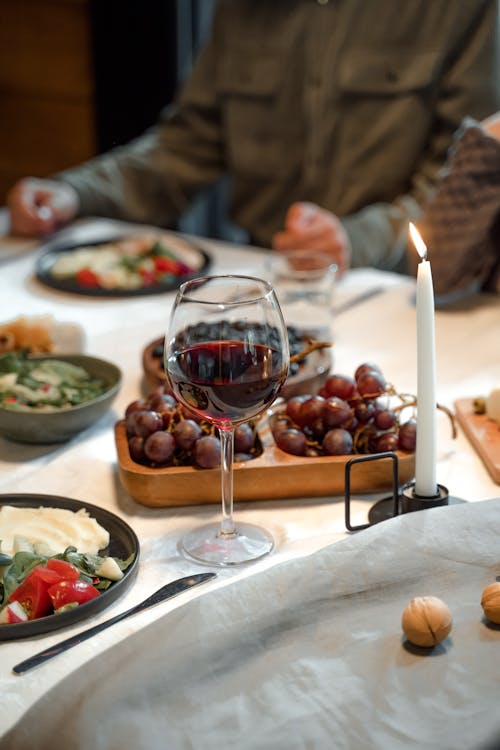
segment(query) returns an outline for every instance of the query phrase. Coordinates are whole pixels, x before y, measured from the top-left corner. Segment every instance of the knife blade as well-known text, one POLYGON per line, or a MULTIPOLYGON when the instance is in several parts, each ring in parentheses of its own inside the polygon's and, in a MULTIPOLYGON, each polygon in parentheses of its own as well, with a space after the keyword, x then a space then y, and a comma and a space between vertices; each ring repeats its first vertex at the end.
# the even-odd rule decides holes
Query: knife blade
POLYGON ((188 576, 173 581, 165 585, 140 603, 125 611, 95 626, 91 627, 52 646, 19 663, 13 667, 13 673, 21 674, 41 664, 86 640, 114 624, 128 617, 146 609, 216 577, 216 572, 207 572, 188 576))

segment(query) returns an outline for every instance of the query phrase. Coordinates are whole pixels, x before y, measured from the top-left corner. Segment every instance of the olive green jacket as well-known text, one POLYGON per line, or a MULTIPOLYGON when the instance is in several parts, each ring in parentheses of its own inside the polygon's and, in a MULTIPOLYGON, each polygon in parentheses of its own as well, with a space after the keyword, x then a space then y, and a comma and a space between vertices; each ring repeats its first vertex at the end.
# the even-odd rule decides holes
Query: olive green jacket
POLYGON ((222 0, 217 7, 211 36, 181 94, 155 127, 132 143, 59 176, 78 189, 82 213, 167 225, 178 218, 200 190, 227 172, 231 179, 230 212, 233 220, 249 232, 253 242, 265 247, 271 244, 273 233, 282 228, 288 206, 295 201, 312 201, 341 216, 353 247, 353 264, 402 269, 408 219, 417 218, 422 201, 445 158, 453 134, 466 114, 480 119, 500 108, 497 0, 222 0))

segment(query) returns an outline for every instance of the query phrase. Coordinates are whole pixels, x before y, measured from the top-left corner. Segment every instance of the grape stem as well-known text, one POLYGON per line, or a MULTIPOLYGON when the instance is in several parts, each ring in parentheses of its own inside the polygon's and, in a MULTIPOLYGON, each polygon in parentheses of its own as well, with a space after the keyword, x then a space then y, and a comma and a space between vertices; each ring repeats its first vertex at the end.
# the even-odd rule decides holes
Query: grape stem
MULTIPOLYGON (((399 394, 393 389, 388 389, 387 392, 400 398, 402 403, 393 407, 392 411, 397 412, 409 407, 417 407, 418 411, 418 405, 417 398, 408 394, 399 394)), ((436 408, 445 413, 448 417, 450 421, 453 439, 457 438, 457 432, 455 415, 453 413, 449 408, 436 402, 436 408)))
POLYGON ((312 340, 306 347, 299 352, 289 358, 291 363, 299 362, 306 358, 310 354, 314 351, 326 348, 332 347, 332 342, 328 342, 322 341, 312 340))

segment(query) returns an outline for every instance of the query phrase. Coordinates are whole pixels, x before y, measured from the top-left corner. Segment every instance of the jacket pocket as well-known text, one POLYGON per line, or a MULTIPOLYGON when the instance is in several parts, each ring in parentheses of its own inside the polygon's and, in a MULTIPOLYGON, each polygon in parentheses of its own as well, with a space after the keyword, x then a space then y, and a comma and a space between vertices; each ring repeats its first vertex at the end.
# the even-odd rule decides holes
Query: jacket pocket
POLYGON ((253 49, 246 54, 243 48, 237 55, 227 55, 224 59, 232 62, 225 62, 221 65, 217 75, 217 93, 220 98, 223 126, 226 136, 227 157, 231 168, 235 173, 250 176, 269 176, 271 169, 275 174, 284 168, 286 148, 294 134, 294 125, 289 123, 290 113, 282 113, 283 103, 280 96, 284 78, 284 56, 273 52, 266 54, 253 49))

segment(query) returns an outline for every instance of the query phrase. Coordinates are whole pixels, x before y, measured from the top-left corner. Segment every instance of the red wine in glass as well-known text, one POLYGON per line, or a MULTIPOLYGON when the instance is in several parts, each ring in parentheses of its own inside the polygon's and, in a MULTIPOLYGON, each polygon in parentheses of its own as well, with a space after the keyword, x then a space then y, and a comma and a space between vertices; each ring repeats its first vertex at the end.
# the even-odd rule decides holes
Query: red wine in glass
POLYGON ((249 346, 246 342, 236 341, 210 341, 187 347, 179 352, 169 371, 169 375, 171 382, 182 398, 199 416, 223 428, 230 424, 234 425, 250 419, 261 412, 275 400, 283 381, 283 363, 277 352, 268 346, 260 344, 249 346))

